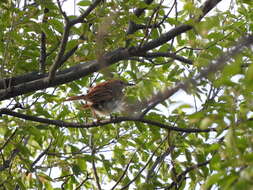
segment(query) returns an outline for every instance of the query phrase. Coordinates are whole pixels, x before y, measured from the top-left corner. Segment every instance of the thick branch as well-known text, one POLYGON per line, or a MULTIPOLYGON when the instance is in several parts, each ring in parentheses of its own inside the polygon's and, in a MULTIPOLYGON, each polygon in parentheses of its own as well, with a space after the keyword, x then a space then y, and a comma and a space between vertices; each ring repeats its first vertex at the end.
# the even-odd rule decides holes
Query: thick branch
MULTIPOLYGON (((5 89, 5 87, 4 83, 8 84, 11 86, 16 86, 16 85, 28 82, 33 81, 47 77, 48 77, 48 74, 43 74, 40 72, 32 72, 30 73, 10 78, 8 78, 0 80, 0 89, 5 89)), ((73 55, 78 48, 78 45, 76 45, 76 46, 67 52, 63 57, 61 61, 63 63, 70 57, 73 55)), ((72 71, 75 70, 75 66, 58 72, 57 73, 56 75, 64 74, 72 71)), ((47 54, 46 56, 48 56, 47 54)))
MULTIPOLYGON (((66 69, 60 72, 55 76, 54 80, 50 83, 48 83, 47 79, 47 75, 40 75, 36 73, 30 74, 23 76, 14 78, 15 80, 16 78, 15 83, 20 85, 12 86, 7 89, 0 90, 0 100, 3 100, 20 95, 38 90, 44 89, 50 87, 58 86, 58 85, 67 83, 81 78, 99 70, 104 67, 106 67, 115 63, 119 61, 119 60, 123 60, 130 56, 127 49, 122 49, 120 48, 116 50, 107 54, 102 58, 101 58, 100 62, 96 61, 92 61, 85 63, 76 65, 68 69, 66 69), (20 84, 18 80, 18 79, 22 79, 24 82, 20 84), (32 82, 27 82, 27 81, 31 81, 32 82)), ((7 79, 7 81, 11 81, 14 79, 7 79)), ((1 82, 6 83, 6 79, 1 82)))
MULTIPOLYGON (((197 77, 193 79, 189 79, 184 82, 179 84, 173 88, 166 90, 155 95, 152 99, 147 102, 142 102, 138 109, 146 108, 142 114, 137 118, 122 117, 111 121, 105 121, 100 123, 94 124, 88 124, 84 125, 73 123, 66 123, 62 121, 45 119, 26 115, 19 113, 6 109, 1 109, 0 114, 13 115, 11 116, 22 118, 28 120, 35 121, 43 123, 52 124, 61 127, 65 126, 66 127, 83 128, 87 128, 105 125, 112 123, 119 123, 123 121, 134 121, 146 123, 152 125, 171 130, 185 132, 207 132, 214 131, 214 129, 208 129, 204 130, 196 129, 188 129, 190 128, 185 129, 168 126, 164 124, 153 121, 142 119, 142 118, 146 113, 157 105, 170 97, 174 94, 180 89, 185 89, 190 88, 191 84, 196 85, 198 80, 208 76, 209 73, 214 73, 222 69, 232 57, 243 51, 245 47, 248 47, 253 44, 253 36, 248 36, 242 40, 233 48, 225 54, 220 57, 214 62, 209 64, 208 68, 203 69, 197 77), (145 105, 145 107, 142 106, 145 105)), ((115 62, 120 58, 116 55, 111 55, 110 61, 115 62)), ((67 79, 63 79, 65 75, 63 74, 58 77, 62 77, 62 81, 67 79)), ((36 81, 33 82, 34 88, 36 88, 36 81)), ((77 74, 77 70, 74 74, 75 75, 77 74)), ((23 89, 27 86, 23 86, 22 90, 23 89)))

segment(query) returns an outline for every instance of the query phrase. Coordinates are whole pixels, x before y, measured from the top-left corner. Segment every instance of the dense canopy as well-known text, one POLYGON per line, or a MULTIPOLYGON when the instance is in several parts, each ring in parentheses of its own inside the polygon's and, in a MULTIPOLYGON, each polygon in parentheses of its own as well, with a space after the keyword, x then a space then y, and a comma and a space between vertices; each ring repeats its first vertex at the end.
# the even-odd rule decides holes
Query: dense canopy
POLYGON ((0 189, 151 189, 241 189, 246 190, 253 188, 253 53, 253 1, 248 0, 80 0, 1 0, 0 6, 0 189), (129 110, 96 120, 89 109, 81 109, 83 101, 65 102, 67 97, 87 93, 88 89, 96 84, 113 79, 119 79, 136 84, 125 89, 125 99, 129 110))

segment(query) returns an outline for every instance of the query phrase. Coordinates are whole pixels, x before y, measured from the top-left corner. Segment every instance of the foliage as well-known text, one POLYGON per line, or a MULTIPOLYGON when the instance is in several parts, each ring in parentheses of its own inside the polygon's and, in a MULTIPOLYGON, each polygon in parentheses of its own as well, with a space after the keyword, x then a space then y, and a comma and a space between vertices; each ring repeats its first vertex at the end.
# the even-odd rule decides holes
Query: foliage
POLYGON ((62 1, 5 0, 0 2, 0 60, 1 66, 0 95, 1 99, 0 136, 0 189, 158 189, 252 189, 253 185, 253 85, 253 62, 252 48, 242 47, 232 57, 227 53, 253 32, 253 3, 248 0, 226 1, 214 0, 185 1, 119 0, 115 1, 83 0, 77 2, 74 13, 69 11, 62 1), (125 79, 136 84, 125 91, 130 105, 140 101, 145 105, 131 115, 118 114, 116 118, 104 118, 99 122, 95 122, 89 110, 80 110, 81 104, 64 102, 66 97, 87 92, 88 87, 113 77, 125 79), (219 62, 218 57, 226 57, 225 62, 219 62), (179 85, 184 82, 184 87, 179 85))

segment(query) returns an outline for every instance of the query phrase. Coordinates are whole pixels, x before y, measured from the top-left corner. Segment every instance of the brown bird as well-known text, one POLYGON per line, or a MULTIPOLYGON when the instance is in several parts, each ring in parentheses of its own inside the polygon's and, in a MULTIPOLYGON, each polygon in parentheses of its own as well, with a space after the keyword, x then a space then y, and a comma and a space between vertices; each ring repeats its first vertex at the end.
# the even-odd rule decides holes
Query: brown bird
POLYGON ((123 90, 126 86, 130 86, 134 85, 134 84, 123 82, 125 81, 113 79, 115 80, 112 80, 100 83, 93 87, 89 89, 88 93, 86 95, 74 96, 70 97, 65 101, 78 100, 85 100, 87 103, 82 107, 85 108, 89 108, 92 110, 93 114, 97 119, 99 114, 100 116, 109 115, 114 112, 122 111, 123 103, 123 99, 124 95, 123 90))

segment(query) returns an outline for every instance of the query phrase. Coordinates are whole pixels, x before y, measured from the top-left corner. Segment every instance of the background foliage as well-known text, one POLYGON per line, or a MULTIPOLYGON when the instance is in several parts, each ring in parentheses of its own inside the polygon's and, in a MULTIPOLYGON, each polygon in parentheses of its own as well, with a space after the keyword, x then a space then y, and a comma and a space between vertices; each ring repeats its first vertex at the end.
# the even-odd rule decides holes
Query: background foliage
MULTIPOLYGON (((252 85, 253 79, 252 48, 247 48, 242 39, 252 34, 253 26, 253 3, 249 0, 200 0, 146 1, 124 0, 90 1, 92 0, 71 1, 76 12, 68 11, 69 7, 62 1, 5 0, 0 2, 0 56, 1 68, 0 93, 1 105, 0 114, 0 189, 7 189, 233 189, 253 189, 253 123, 252 119, 253 103, 252 85), (95 123, 89 110, 80 110, 80 103, 69 103, 63 102, 66 97, 86 92, 89 86, 111 78, 121 78, 137 84, 133 87, 127 89, 126 93, 130 103, 141 102, 143 106, 135 114, 125 115, 120 114, 114 119, 105 118, 99 123, 95 123), (234 47, 238 47, 238 51, 228 54, 234 47)), ((245 41, 252 44, 252 36, 245 41)))

